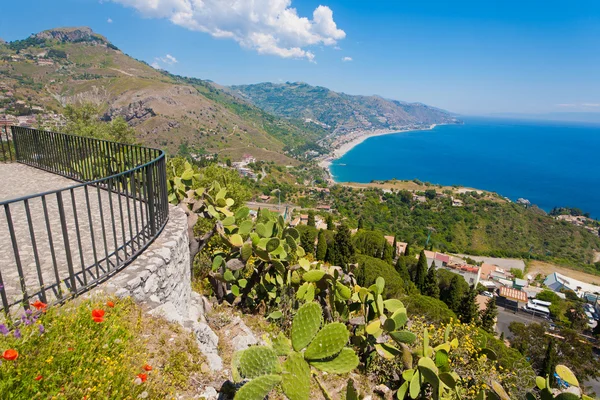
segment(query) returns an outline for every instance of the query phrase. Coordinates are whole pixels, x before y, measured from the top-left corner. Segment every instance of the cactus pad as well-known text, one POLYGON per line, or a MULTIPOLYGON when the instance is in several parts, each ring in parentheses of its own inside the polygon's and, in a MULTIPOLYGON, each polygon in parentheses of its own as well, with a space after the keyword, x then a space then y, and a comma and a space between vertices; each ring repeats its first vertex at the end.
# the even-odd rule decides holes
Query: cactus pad
POLYGON ((272 238, 267 242, 266 247, 267 252, 271 253, 278 249, 278 248, 280 245, 280 240, 277 238, 272 238))
POLYGON ((306 272, 303 276, 303 280, 307 282, 315 282, 319 281, 325 276, 325 272, 320 270, 313 270, 306 272))
POLYGON ((273 348, 279 356, 285 356, 289 354, 292 350, 290 340, 282 333, 281 332, 278 336, 272 339, 272 344, 273 348))
POLYGON ((239 358, 238 371, 243 378, 256 378, 260 376, 278 373, 281 371, 281 368, 277 354, 272 348, 264 346, 255 346, 244 350, 239 358))
POLYGON ((285 362, 283 366, 282 387, 285 394, 290 400, 308 400, 310 396, 310 380, 311 376, 310 372, 310 368, 300 353, 291 353, 285 362))
POLYGON ((399 343, 402 343, 411 344, 416 340, 416 336, 414 333, 407 331, 394 331, 389 334, 392 338, 394 340, 399 343))
POLYGON ((294 350, 299 351, 309 345, 319 330, 323 322, 323 317, 321 307, 316 303, 307 303, 300 307, 293 320, 291 336, 294 350))
POLYGON ((305 358, 309 360, 320 360, 337 355, 347 343, 349 338, 349 333, 345 325, 341 323, 332 323, 324 326, 324 328, 319 331, 306 350, 305 354, 305 358))
POLYGON ((266 397, 276 384, 280 382, 282 378, 278 375, 265 375, 248 382, 238 390, 234 397, 234 400, 262 400, 266 397))
POLYGON ((350 348, 343 348, 339 355, 333 359, 329 361, 311 361, 310 364, 319 370, 331 373, 342 374, 347 373, 353 370, 357 367, 359 363, 359 359, 355 352, 350 348))

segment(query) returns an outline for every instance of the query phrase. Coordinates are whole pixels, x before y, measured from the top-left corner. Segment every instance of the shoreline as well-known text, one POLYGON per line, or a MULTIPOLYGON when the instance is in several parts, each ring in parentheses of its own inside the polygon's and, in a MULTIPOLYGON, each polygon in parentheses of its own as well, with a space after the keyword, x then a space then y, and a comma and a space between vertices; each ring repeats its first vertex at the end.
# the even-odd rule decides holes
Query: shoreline
POLYGON ((336 183, 341 183, 334 180, 330 167, 334 161, 343 157, 347 153, 355 147, 370 138, 375 137, 392 134, 419 131, 424 131, 433 130, 435 127, 447 124, 432 124, 428 127, 420 128, 415 129, 415 128, 406 129, 365 131, 356 131, 343 136, 350 136, 349 140, 342 143, 338 146, 332 149, 326 157, 318 162, 318 165, 325 170, 328 175, 328 180, 335 184, 336 183))

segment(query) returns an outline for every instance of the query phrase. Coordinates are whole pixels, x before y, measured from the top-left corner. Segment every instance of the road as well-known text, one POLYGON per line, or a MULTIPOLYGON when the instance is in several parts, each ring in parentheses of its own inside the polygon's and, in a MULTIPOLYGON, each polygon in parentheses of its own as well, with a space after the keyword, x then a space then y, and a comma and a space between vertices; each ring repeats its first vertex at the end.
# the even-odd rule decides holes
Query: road
POLYGON ((486 257, 469 255, 461 254, 456 255, 462 258, 468 257, 478 262, 483 262, 491 264, 496 265, 504 269, 509 270, 514 268, 523 271, 525 270, 525 261, 518 259, 506 258, 486 257))
POLYGON ((509 329, 510 322, 520 322, 525 324, 536 323, 550 323, 551 321, 540 317, 534 316, 531 314, 520 311, 516 313, 512 310, 499 306, 498 309, 498 313, 496 331, 499 333, 504 333, 506 339, 510 339, 512 335, 509 329))

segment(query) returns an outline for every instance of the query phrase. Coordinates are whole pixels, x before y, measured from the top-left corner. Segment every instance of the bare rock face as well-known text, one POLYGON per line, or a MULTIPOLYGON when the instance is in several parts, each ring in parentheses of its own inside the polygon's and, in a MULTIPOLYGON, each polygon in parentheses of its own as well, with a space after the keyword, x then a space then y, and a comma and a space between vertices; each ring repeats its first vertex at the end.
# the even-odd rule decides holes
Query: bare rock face
POLYGON ((76 27, 74 28, 60 28, 43 31, 35 35, 35 38, 49 40, 57 40, 63 42, 94 42, 107 43, 107 40, 100 35, 94 33, 90 27, 76 27))
POLYGON ((0 39, 0 45, 3 44, 7 43, 5 41, 5 39, 4 41, 1 37, 0 39))
POLYGON ((156 114, 152 108, 147 105, 147 101, 143 100, 140 100, 123 107, 111 108, 101 119, 105 121, 110 121, 119 116, 123 117, 129 125, 136 126, 149 119, 156 116, 156 114))

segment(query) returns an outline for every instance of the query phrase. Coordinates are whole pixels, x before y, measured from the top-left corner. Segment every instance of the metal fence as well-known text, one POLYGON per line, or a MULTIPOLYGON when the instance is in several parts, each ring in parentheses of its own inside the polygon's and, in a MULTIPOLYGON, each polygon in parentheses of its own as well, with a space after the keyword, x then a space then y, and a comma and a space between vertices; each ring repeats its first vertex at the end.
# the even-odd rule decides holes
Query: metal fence
POLYGON ((82 183, 57 190, 0 202, 0 252, 0 288, 1 310, 8 314, 23 308, 28 309, 31 302, 38 299, 45 303, 53 304, 82 293, 123 268, 145 249, 160 234, 168 219, 168 207, 165 154, 160 150, 90 138, 12 126, 10 131, 0 135, 0 155, 5 160, 11 160, 77 181, 82 183))

